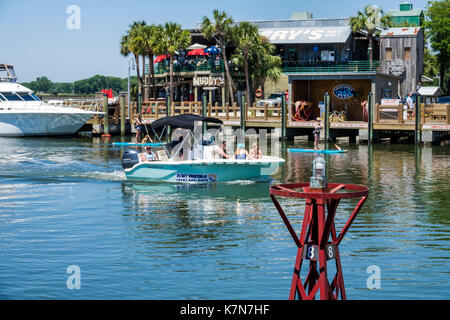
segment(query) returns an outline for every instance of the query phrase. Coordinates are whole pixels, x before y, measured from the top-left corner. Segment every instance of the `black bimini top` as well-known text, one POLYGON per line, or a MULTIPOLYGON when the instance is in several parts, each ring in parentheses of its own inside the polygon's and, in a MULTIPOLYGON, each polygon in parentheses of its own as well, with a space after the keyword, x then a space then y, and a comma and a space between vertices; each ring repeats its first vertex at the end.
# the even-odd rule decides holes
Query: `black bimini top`
POLYGON ((222 120, 215 118, 204 117, 193 114, 183 114, 181 115, 173 116, 161 118, 154 121, 150 125, 153 129, 157 129, 169 125, 173 128, 179 128, 193 130, 194 128, 194 123, 198 121, 212 123, 224 124, 222 120))

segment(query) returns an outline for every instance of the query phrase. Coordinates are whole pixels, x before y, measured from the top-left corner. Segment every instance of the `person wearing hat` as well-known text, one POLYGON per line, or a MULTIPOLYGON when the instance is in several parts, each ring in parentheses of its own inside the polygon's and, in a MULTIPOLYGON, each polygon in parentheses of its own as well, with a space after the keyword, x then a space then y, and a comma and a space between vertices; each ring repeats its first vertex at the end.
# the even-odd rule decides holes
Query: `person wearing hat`
POLYGON ((249 154, 247 150, 245 149, 245 145, 243 143, 239 143, 237 146, 237 149, 235 153, 235 158, 238 159, 244 160, 248 158, 249 158, 249 154))
POLYGON ((146 146, 145 148, 145 152, 141 153, 140 155, 140 159, 142 162, 147 161, 154 161, 158 160, 157 156, 156 155, 152 150, 151 146, 146 146))

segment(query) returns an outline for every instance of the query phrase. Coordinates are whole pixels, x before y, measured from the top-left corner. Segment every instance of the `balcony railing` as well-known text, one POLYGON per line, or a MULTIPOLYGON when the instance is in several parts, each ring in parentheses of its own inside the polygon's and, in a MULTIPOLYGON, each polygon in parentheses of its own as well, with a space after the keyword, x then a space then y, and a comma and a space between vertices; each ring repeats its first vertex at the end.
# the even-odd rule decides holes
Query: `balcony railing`
POLYGON ((288 66, 283 66, 283 73, 326 73, 355 72, 370 72, 379 71, 380 65, 378 60, 374 61, 370 65, 370 61, 363 61, 334 62, 303 63, 299 62, 297 66, 295 62, 288 62, 292 65, 288 66))
MULTIPOLYGON (((207 71, 213 73, 224 73, 224 68, 223 61, 217 61, 219 62, 213 61, 192 60, 185 64, 174 64, 173 69, 173 73, 188 72, 207 71)), ((154 66, 154 71, 156 75, 160 74, 169 73, 170 68, 168 64, 159 63, 154 66)), ((145 74, 148 75, 149 71, 149 67, 150 66, 146 65, 145 74)))

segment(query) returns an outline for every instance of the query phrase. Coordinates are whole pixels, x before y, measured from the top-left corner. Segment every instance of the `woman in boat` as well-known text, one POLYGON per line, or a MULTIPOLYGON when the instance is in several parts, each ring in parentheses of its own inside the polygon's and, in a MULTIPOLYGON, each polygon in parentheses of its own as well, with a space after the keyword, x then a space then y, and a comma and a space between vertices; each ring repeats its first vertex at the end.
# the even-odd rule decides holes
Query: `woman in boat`
POLYGON ((322 128, 321 128, 320 124, 320 120, 318 118, 316 121, 315 127, 313 132, 314 138, 314 149, 316 150, 320 150, 319 148, 320 132, 322 128))
POLYGON ((249 154, 247 150, 246 151, 245 146, 243 143, 239 143, 241 144, 238 144, 237 149, 235 153, 235 158, 239 160, 244 160, 249 158, 249 154))
POLYGON ((255 141, 252 145, 252 147, 249 152, 250 158, 257 159, 261 159, 262 157, 262 153, 260 149, 259 148, 258 142, 255 141))
POLYGON ((138 143, 140 143, 140 137, 142 129, 143 124, 142 123, 141 115, 142 114, 138 113, 135 118, 135 121, 134 126, 136 130, 135 142, 138 143))
POLYGON ((151 146, 147 146, 145 147, 146 151, 145 152, 140 154, 140 159, 142 162, 147 161, 154 161, 158 160, 157 156, 152 150, 151 146))

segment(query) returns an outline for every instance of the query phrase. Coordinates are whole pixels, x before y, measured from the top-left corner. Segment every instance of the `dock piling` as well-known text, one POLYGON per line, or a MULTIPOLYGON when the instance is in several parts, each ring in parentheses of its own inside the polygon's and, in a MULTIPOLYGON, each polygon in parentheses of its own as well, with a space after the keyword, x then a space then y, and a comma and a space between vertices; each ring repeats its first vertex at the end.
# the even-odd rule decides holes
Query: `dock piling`
POLYGON ((103 128, 104 133, 102 136, 110 137, 109 130, 109 113, 108 100, 108 96, 105 94, 103 94, 103 109, 104 115, 103 120, 103 124, 104 130, 103 128))
POLYGON ((246 116, 245 99, 245 94, 242 94, 241 98, 240 111, 240 125, 243 132, 245 132, 246 128, 246 122, 245 124, 246 116))
POLYGON ((421 95, 417 93, 416 98, 415 117, 415 145, 420 145, 422 138, 422 132, 421 117, 422 113, 421 102, 421 95))
POLYGON ((286 140, 286 100, 286 96, 285 92, 282 93, 281 108, 281 140, 284 141, 286 140))
POLYGON ((119 100, 120 108, 120 132, 122 136, 125 135, 125 96, 124 94, 120 94, 119 100))
POLYGON ((372 143, 373 139, 373 119, 374 101, 374 97, 372 92, 369 92, 368 97, 368 135, 367 137, 368 143, 372 143))
POLYGON ((324 96, 324 109, 325 113, 324 116, 324 149, 328 149, 328 142, 330 135, 330 123, 329 119, 330 107, 330 97, 328 92, 326 92, 324 96))

